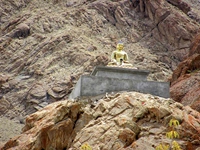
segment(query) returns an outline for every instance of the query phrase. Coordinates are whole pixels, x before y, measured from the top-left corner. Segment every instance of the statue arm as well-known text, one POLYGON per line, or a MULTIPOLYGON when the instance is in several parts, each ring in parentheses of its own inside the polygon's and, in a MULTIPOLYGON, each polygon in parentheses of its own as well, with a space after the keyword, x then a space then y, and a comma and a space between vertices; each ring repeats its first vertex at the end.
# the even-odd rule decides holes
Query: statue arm
POLYGON ((127 53, 125 53, 124 56, 124 61, 128 62, 129 59, 127 53))
POLYGON ((116 55, 115 50, 113 53, 112 51, 111 57, 111 61, 116 62, 116 55))

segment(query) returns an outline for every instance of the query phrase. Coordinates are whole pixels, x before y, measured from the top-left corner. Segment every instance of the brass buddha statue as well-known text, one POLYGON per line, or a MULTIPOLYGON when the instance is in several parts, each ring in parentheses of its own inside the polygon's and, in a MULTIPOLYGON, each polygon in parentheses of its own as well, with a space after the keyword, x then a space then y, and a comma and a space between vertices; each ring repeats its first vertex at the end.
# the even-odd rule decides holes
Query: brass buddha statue
POLYGON ((113 66, 111 65, 120 66, 132 66, 132 64, 130 64, 128 60, 129 60, 128 55, 124 50, 123 52, 124 46, 125 45, 121 42, 119 42, 116 47, 117 50, 113 51, 111 55, 111 62, 108 63, 108 66, 113 66))

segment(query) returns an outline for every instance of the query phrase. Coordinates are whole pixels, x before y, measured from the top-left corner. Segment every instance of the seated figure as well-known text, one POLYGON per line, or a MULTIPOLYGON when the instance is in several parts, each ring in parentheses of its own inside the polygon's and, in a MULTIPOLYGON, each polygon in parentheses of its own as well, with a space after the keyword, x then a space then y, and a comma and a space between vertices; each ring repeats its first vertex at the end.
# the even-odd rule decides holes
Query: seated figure
POLYGON ((116 49, 118 50, 113 51, 111 55, 111 62, 108 63, 108 66, 114 65, 121 66, 131 66, 133 65, 129 63, 128 58, 128 54, 124 51, 123 50, 124 46, 123 43, 119 42, 121 43, 118 43, 116 49))

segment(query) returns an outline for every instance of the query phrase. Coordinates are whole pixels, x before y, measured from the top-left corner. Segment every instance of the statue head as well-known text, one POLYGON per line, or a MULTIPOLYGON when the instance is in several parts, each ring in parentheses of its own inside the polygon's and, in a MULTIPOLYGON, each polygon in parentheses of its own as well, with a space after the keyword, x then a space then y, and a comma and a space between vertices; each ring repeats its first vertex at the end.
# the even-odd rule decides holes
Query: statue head
POLYGON ((124 46, 125 45, 121 42, 118 43, 116 48, 118 49, 116 50, 123 50, 124 46))

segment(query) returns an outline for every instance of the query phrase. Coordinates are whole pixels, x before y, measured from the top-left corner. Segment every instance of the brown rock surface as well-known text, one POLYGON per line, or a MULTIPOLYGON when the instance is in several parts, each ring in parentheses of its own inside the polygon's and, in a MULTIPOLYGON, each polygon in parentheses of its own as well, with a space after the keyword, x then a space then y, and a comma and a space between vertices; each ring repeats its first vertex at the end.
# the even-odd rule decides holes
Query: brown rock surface
MULTIPOLYGON (((89 74, 96 65, 106 65, 109 61, 110 54, 115 48, 117 41, 122 40, 125 44, 125 49, 129 54, 131 63, 137 68, 150 70, 152 73, 149 78, 155 80, 166 81, 171 74, 170 64, 165 64, 159 61, 160 57, 152 52, 145 43, 155 44, 160 43, 151 38, 151 41, 145 40, 144 44, 143 38, 156 25, 147 18, 142 17, 141 13, 137 11, 137 5, 133 7, 133 2, 123 0, 116 2, 95 1, 95 2, 75 1, 67 2, 67 8, 64 1, 45 1, 42 5, 36 1, 7 1, 3 0, 1 6, 4 11, 3 5, 10 6, 11 13, 6 13, 2 14, 1 26, 0 53, 0 66, 3 74, 9 75, 9 79, 1 87, 1 94, 19 111, 8 110, 5 114, 9 117, 15 117, 21 114, 24 116, 37 110, 36 106, 43 102, 50 103, 61 99, 67 97, 71 89, 82 73, 89 74), (116 26, 105 16, 97 12, 105 9, 97 8, 101 6, 108 9, 108 16, 112 17, 112 14, 116 14, 117 18, 114 17, 118 25, 116 26), (16 29, 24 29, 25 26, 27 34, 30 28, 30 35, 22 37, 12 38, 11 33, 15 33, 16 29), (63 87, 63 92, 56 92, 53 87, 63 87), (110 10, 111 5, 116 10, 110 10), (14 8, 17 3, 20 7, 14 8), (34 106, 30 108, 33 102, 34 106), (37 85, 41 86, 37 89, 37 85), (71 77, 74 77, 72 82, 71 77), (11 4, 15 2, 15 5, 11 4)), ((162 50, 163 46, 156 47, 162 50)))
POLYGON ((198 110, 196 111, 200 111, 200 102, 199 104, 200 96, 200 76, 199 78, 200 72, 199 70, 200 66, 200 56, 199 52, 200 50, 199 43, 200 41, 199 36, 198 34, 194 40, 193 40, 190 51, 189 55, 191 56, 187 58, 187 59, 180 63, 176 69, 173 73, 171 81, 171 86, 170 90, 171 96, 174 100, 182 103, 182 104, 191 106, 192 108, 198 110))
POLYGON ((2 97, 0 100, 0 112, 3 113, 7 111, 9 109, 10 105, 9 101, 6 100, 5 97, 2 97))
POLYGON ((56 104, 54 103, 46 107, 42 110, 38 111, 34 114, 33 114, 26 118, 26 125, 23 129, 23 133, 24 135, 20 137, 16 137, 16 138, 13 142, 12 140, 5 145, 2 149, 8 149, 14 147, 18 149, 51 149, 51 147, 53 147, 57 149, 62 149, 68 145, 71 141, 71 137, 73 127, 76 120, 79 112, 80 106, 79 104, 74 104, 71 102, 66 101, 62 101, 56 104), (20 141, 19 143, 14 141, 20 141))
MULTIPOLYGON (((109 60, 111 53, 115 48, 117 41, 123 41, 125 45, 125 50, 129 55, 132 64, 139 69, 150 70, 149 80, 162 81, 167 81, 179 62, 183 60, 188 54, 191 42, 199 28, 199 2, 190 0, 175 1, 153 0, 117 0, 113 1, 99 0, 92 1, 80 0, 79 1, 71 0, 66 1, 60 0, 50 0, 41 2, 36 0, 0 0, 0 69, 1 73, 0 78, 0 97, 2 104, 0 116, 12 119, 25 116, 42 109, 45 106, 53 102, 66 99, 81 74, 89 74, 96 65, 106 65, 109 60)), ((120 138, 124 139, 125 133, 132 133, 127 130, 122 130, 120 138)), ((193 108, 200 105, 196 104, 199 100, 194 100, 193 108)), ((195 99, 197 98, 193 91, 184 101, 188 100, 190 95, 194 95, 195 99)), ((198 86, 196 86, 194 91, 198 91, 198 86)), ((134 139, 134 134, 128 139, 134 139)), ((78 131, 84 126, 80 125, 78 131)), ((91 119, 84 119, 87 122, 91 119)), ((194 79, 195 83, 198 80, 194 79)))
POLYGON ((197 34, 193 40, 190 47, 189 56, 193 56, 191 55, 198 53, 196 54, 200 54, 200 34, 197 34))
POLYGON ((44 149, 48 150, 52 149, 63 150, 63 149, 78 150, 82 144, 87 143, 94 149, 104 149, 108 150, 115 149, 135 150, 133 149, 142 150, 146 149, 150 150, 154 150, 157 145, 162 142, 167 143, 172 142, 166 138, 165 134, 169 129, 168 123, 172 117, 180 121, 180 126, 176 129, 180 136, 179 140, 177 140, 183 150, 189 146, 194 150, 200 146, 200 113, 187 106, 186 107, 179 103, 175 103, 172 99, 165 99, 147 94, 143 94, 135 92, 125 92, 121 94, 117 93, 116 95, 108 95, 97 102, 93 109, 90 104, 70 101, 67 100, 53 103, 47 106, 41 110, 28 116, 22 134, 8 141, 2 148, 2 150, 13 149, 44 149))

